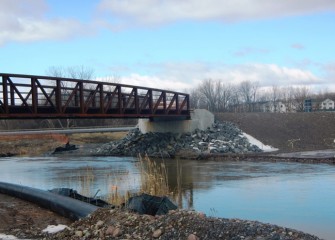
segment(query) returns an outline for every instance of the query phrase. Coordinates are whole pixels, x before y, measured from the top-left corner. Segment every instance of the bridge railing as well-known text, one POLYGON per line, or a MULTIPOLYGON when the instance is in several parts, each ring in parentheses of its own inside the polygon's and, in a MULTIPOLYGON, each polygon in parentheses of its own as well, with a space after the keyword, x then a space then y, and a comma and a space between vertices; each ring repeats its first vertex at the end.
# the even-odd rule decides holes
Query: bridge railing
POLYGON ((158 89, 104 82, 100 82, 85 80, 40 76, 0 73, 0 118, 104 118, 139 118, 162 117, 189 117, 190 111, 189 98, 188 94, 158 89))

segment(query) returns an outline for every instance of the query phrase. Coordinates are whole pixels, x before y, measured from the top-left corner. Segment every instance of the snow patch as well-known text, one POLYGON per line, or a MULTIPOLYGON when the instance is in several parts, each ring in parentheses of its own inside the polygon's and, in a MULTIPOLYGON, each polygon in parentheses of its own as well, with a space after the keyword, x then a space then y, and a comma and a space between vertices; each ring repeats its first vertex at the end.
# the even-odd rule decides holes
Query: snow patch
POLYGON ((273 147, 269 145, 265 145, 261 142, 255 138, 250 135, 246 133, 242 133, 243 136, 246 137, 250 144, 255 145, 265 152, 271 152, 279 150, 279 149, 273 147))
POLYGON ((0 240, 18 240, 18 238, 14 237, 16 236, 3 234, 0 233, 0 240))
POLYGON ((69 228, 65 225, 60 224, 56 225, 52 225, 46 226, 48 227, 43 230, 42 231, 42 232, 46 232, 50 234, 52 234, 62 231, 67 228, 68 230, 69 228))

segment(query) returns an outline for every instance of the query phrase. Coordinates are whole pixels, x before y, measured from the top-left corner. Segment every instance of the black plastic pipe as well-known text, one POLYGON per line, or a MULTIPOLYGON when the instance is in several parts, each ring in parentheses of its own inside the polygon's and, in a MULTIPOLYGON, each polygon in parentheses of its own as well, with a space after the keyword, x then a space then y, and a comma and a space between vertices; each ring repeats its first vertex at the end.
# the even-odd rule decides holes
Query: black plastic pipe
POLYGON ((8 195, 22 199, 31 202, 65 217, 75 220, 85 217, 92 213, 98 209, 96 206, 74 199, 46 191, 34 188, 10 183, 0 182, 0 193, 8 195))

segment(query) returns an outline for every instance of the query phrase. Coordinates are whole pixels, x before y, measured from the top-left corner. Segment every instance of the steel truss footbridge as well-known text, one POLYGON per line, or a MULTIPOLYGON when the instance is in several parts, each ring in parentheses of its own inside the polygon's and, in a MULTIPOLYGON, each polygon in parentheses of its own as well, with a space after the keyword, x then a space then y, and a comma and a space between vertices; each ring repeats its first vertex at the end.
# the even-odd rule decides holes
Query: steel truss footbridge
POLYGON ((158 89, 112 83, 86 80, 55 77, 0 73, 0 119, 69 118, 158 118, 189 119, 190 115, 190 108, 189 95, 184 93, 158 89))

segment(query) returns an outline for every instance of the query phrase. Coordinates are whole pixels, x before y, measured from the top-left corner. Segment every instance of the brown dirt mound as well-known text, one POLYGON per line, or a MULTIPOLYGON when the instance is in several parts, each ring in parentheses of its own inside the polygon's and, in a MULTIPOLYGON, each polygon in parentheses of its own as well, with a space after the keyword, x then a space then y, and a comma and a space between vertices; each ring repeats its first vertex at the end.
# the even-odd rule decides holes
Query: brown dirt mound
POLYGON ((216 114, 216 118, 221 121, 229 121, 235 123, 239 128, 266 144, 280 149, 280 152, 287 152, 313 150, 320 150, 324 149, 335 148, 335 113, 331 112, 315 112, 311 113, 222 113, 216 114))

